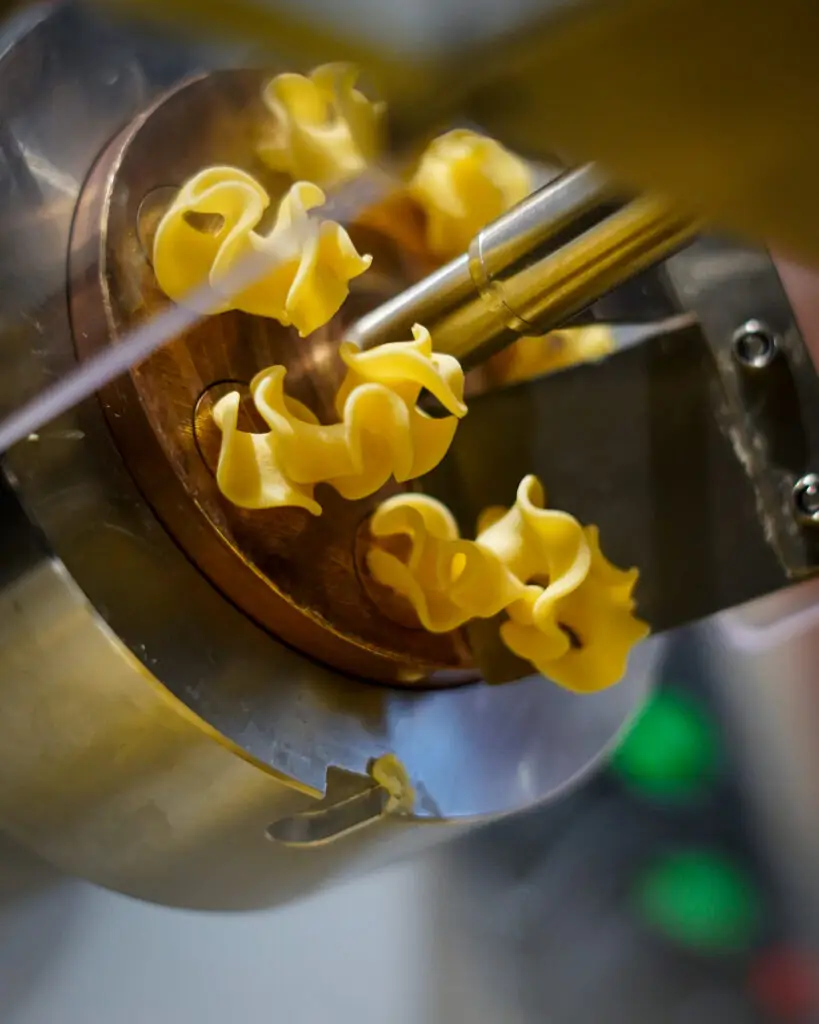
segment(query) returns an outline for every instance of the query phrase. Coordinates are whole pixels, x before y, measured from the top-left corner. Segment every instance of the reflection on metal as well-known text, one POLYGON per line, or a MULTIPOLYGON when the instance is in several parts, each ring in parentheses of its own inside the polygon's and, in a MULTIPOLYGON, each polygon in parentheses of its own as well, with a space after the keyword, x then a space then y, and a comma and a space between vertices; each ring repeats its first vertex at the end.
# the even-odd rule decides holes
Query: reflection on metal
POLYGON ((819 475, 811 472, 799 479, 794 486, 793 493, 794 508, 798 519, 801 523, 811 526, 819 525, 819 475))
MULTIPOLYGON (((208 440, 192 426, 196 401, 213 381, 201 344, 165 363, 174 399, 147 372, 137 395, 133 380, 74 409, 7 454, 0 509, 5 546, 0 578, 0 751, 0 826, 65 869, 144 898, 188 905, 246 908, 289 899, 327 879, 439 841, 472 821, 528 807, 564 791, 592 768, 644 699, 663 640, 638 647, 624 683, 592 698, 577 696, 530 677, 504 687, 472 685, 434 691, 373 686, 306 642, 298 654, 283 622, 262 622, 262 599, 247 608, 230 599, 215 558, 238 559, 197 511, 182 547, 163 523, 196 505, 197 490, 180 487, 179 466, 206 487, 201 457, 208 440), (399 758, 416 790, 412 814, 376 814, 383 796, 374 788, 312 815, 332 769, 362 779, 387 751, 399 758), (338 838, 310 849, 266 841, 271 821, 294 828, 338 838), (158 422, 190 435, 176 452, 158 422), (128 427, 114 424, 143 401, 128 427)), ((471 530, 478 507, 511 501, 521 474, 540 473, 554 504, 602 527, 606 550, 618 564, 638 563, 645 574, 639 596, 659 629, 774 587, 817 564, 808 539, 794 522, 789 500, 794 482, 819 463, 816 378, 766 256, 700 241, 668 262, 668 314, 696 312, 704 328, 667 330, 600 363, 476 398, 445 467, 431 479, 471 530), (730 341, 736 325, 756 316, 781 337, 783 357, 753 381, 740 380, 730 341)), ((157 178, 138 194, 121 196, 128 219, 120 237, 75 227, 70 320, 64 270, 76 208, 66 182, 87 182, 82 214, 95 210, 93 190, 108 188, 100 156, 154 101, 214 57, 96 20, 85 6, 55 6, 0 57, 0 91, 7 129, 0 178, 0 413, 76 366, 77 353, 107 342, 110 323, 95 316, 101 265, 124 287, 110 315, 138 313, 146 293, 125 273, 124 251, 144 259, 137 226, 139 204, 153 186, 171 186, 160 165, 170 135, 160 138, 152 153, 157 178)), ((318 344, 292 368, 295 386, 320 392, 332 382, 332 348, 318 344)), ((305 553, 304 525, 295 519, 278 555, 257 568, 282 585, 291 552, 305 553)), ((257 349, 234 345, 250 370, 257 349)), ((387 273, 378 278, 379 302, 391 285, 387 273)))
POLYGON ((331 767, 327 773, 327 785, 325 797, 315 805, 295 815, 278 820, 268 827, 267 834, 270 839, 293 847, 312 847, 331 842, 358 829, 371 825, 386 814, 390 796, 386 789, 374 782, 372 778, 344 771, 331 767))
MULTIPOLYGON (((500 689, 477 685, 423 692, 375 686, 311 660, 258 626, 205 577, 162 526, 115 442, 99 400, 85 402, 9 452, 3 466, 14 487, 0 489, 4 548, 0 579, 0 750, 0 826, 61 868, 143 898, 180 905, 238 908, 269 905, 314 889, 329 878, 362 870, 456 834, 473 821, 529 806, 561 792, 591 769, 645 696, 661 641, 645 644, 635 654, 628 679, 590 702, 533 678, 500 689), (415 785, 412 815, 390 815, 309 851, 266 840, 269 823, 297 815, 321 800, 329 767, 363 776, 385 752, 395 752, 415 785)), ((208 55, 97 21, 85 6, 58 5, 0 59, 0 93, 19 152, 38 153, 41 162, 0 190, 0 411, 5 412, 76 365, 76 346, 89 341, 75 312, 73 338, 66 299, 65 261, 75 209, 65 190, 36 175, 46 164, 83 183, 106 145, 160 94, 211 60, 208 55), (122 71, 118 87, 100 87, 100 55, 122 71)), ((98 240, 72 254, 77 274, 98 275, 98 240)), ((135 216, 129 241, 141 253, 135 216)))
MULTIPOLYGON (((819 379, 780 281, 768 255, 725 240, 700 239, 665 265, 664 270, 672 295, 689 310, 697 314, 714 361, 722 393, 720 399, 714 399, 714 410, 756 495, 758 521, 780 563, 783 581, 802 578, 819 570, 819 539, 810 531, 803 531, 793 517, 792 494, 795 482, 819 464, 819 379), (752 321, 763 324, 777 341, 778 356, 759 372, 751 372, 734 357, 733 340, 737 326, 752 321)), ((726 522, 734 522, 741 503, 726 491, 718 514, 726 522)))
MULTIPOLYGON (((234 312, 203 318, 176 333, 162 350, 145 356, 129 373, 98 388, 108 425, 130 470, 155 513, 202 573, 256 622, 308 656, 358 677, 393 683, 424 680, 434 686, 437 671, 471 668, 469 653, 460 633, 437 636, 394 625, 362 591, 361 525, 395 484, 359 502, 348 502, 332 491, 322 498, 323 514, 315 517, 298 508, 248 513, 225 501, 214 479, 222 437, 212 418, 214 387, 233 380, 244 391, 261 366, 284 365, 288 395, 307 404, 323 422, 331 421, 344 367, 337 354, 348 320, 378 301, 381 287, 397 292, 418 273, 417 261, 391 238, 354 221, 347 226, 359 251, 371 253, 380 272, 375 289, 368 274, 354 283, 343 309, 307 341, 273 320, 234 312)), ((101 353, 123 352, 132 339, 173 309, 158 286, 149 259, 157 202, 168 194, 168 182, 179 187, 203 167, 228 164, 252 174, 274 196, 285 186, 280 176, 267 171, 250 143, 268 115, 260 97, 269 72, 250 69, 218 71, 193 77, 165 93, 106 147, 88 178, 74 216, 69 263, 69 303, 78 352, 86 366, 101 353)), ((255 429, 267 429, 250 402, 244 408, 255 429)), ((393 233, 400 216, 393 210, 393 233)))
POLYGON ((734 355, 738 362, 742 365, 752 369, 763 369, 769 366, 776 357, 779 350, 779 345, 776 336, 765 324, 757 320, 750 320, 737 330, 732 339, 734 355))
POLYGON ((623 204, 593 166, 568 172, 542 188, 480 232, 465 254, 361 319, 348 334, 365 349, 406 335, 414 323, 424 323, 435 338, 436 350, 456 356, 467 370, 475 367, 522 336, 544 334, 560 326, 601 297, 675 252, 696 234, 694 222, 673 213, 663 202, 642 198, 623 204))

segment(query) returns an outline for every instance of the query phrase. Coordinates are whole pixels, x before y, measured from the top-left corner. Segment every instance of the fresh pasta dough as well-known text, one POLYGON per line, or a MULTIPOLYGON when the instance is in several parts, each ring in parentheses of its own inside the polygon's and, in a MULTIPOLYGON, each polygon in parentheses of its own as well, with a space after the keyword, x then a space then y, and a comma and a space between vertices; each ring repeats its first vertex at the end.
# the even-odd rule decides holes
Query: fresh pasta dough
POLYGON ((234 392, 221 399, 214 408, 214 420, 223 433, 216 480, 224 496, 238 506, 251 509, 298 506, 318 516, 322 509, 313 494, 316 483, 330 483, 345 499, 356 500, 377 492, 392 476, 401 483, 426 474, 440 462, 451 445, 459 419, 467 413, 463 400, 464 374, 455 358, 434 353, 429 331, 416 324, 411 341, 388 344, 366 353, 347 343, 339 350, 347 370, 336 400, 337 423, 323 426, 308 408, 284 394, 285 367, 273 366, 259 374, 250 384, 254 405, 270 430, 256 435, 238 430, 240 396, 234 392), (433 418, 416 406, 423 388, 433 394, 450 415, 433 418))
POLYGON ((468 130, 457 129, 440 136, 432 142, 422 156, 410 184, 410 192, 426 213, 427 223, 427 243, 434 256, 447 261, 466 251, 474 236, 485 226, 527 196, 533 189, 533 177, 528 165, 494 140, 468 130))
POLYGON ((545 508, 543 490, 536 477, 528 476, 520 483, 515 504, 509 510, 491 509, 482 514, 476 541, 462 540, 452 515, 438 500, 419 494, 397 495, 379 506, 370 522, 374 544, 366 559, 374 579, 408 599, 424 627, 436 633, 454 629, 473 618, 490 618, 504 610, 508 618, 501 627, 501 639, 515 653, 558 684, 579 692, 592 692, 614 684, 624 676, 629 649, 648 634, 648 627, 634 616, 633 590, 638 578, 638 570, 622 571, 606 560, 601 551, 596 527, 583 527, 569 514, 545 508), (388 543, 398 537, 409 543, 397 552, 388 543))
POLYGON ((472 618, 490 618, 524 595, 526 587, 495 554, 475 542, 462 539, 453 516, 443 504, 426 495, 409 493, 389 498, 378 507, 370 521, 370 532, 377 543, 368 552, 367 561, 369 570, 376 581, 399 594, 410 602, 421 624, 430 632, 439 633, 456 629, 472 618), (408 550, 400 555, 377 542, 401 537, 408 542, 408 550))
POLYGON ((263 100, 274 119, 274 127, 270 135, 258 147, 259 156, 274 170, 288 174, 295 180, 306 180, 326 188, 353 177, 362 171, 374 158, 379 147, 379 129, 385 105, 370 102, 355 86, 359 71, 355 66, 338 63, 319 66, 308 76, 292 73, 278 75, 268 83, 263 92, 263 100))
POLYGON ((371 265, 371 256, 359 255, 344 227, 309 214, 326 200, 321 188, 307 182, 295 183, 279 204, 275 225, 266 236, 255 231, 271 199, 254 177, 234 167, 218 166, 205 169, 185 184, 159 224, 153 246, 153 267, 159 287, 174 301, 208 315, 232 309, 275 319, 305 336, 327 323, 341 306, 349 292, 349 281, 363 273, 371 265), (212 294, 203 300, 195 293, 209 283, 212 294))

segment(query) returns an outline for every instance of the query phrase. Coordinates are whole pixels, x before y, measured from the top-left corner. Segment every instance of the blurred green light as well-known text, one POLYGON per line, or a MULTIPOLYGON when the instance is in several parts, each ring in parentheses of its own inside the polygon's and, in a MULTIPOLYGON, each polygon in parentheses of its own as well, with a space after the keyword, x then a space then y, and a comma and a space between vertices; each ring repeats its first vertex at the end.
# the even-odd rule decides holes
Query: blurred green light
POLYGON ((713 780, 716 772, 719 745, 714 727, 699 705, 684 694, 670 690, 658 692, 649 702, 614 754, 611 763, 612 770, 627 783, 653 796, 669 799, 690 797, 697 794, 713 780))
POLYGON ((699 952, 724 953, 745 951, 757 938, 762 916, 760 900, 752 882, 738 866, 722 855, 705 851, 687 851, 673 854, 660 861, 638 880, 635 893, 637 908, 643 920, 677 943, 699 952))

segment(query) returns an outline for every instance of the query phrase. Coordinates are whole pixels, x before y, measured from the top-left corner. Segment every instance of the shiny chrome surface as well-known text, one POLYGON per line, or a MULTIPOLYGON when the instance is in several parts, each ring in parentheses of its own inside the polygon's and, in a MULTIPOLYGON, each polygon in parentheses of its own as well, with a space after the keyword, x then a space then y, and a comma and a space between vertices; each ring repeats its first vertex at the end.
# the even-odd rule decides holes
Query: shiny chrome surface
MULTIPOLYGON (((462 824, 544 800, 587 772, 643 698, 658 642, 642 646, 625 683, 593 699, 577 697, 532 678, 502 689, 476 686, 438 692, 398 692, 350 680, 294 653, 248 620, 201 576, 158 523, 123 464, 95 399, 75 408, 8 453, 4 469, 14 488, 2 492, 4 539, 0 711, 0 823, 12 835, 67 870, 145 898, 177 904, 224 906, 264 905, 292 897, 349 870, 366 868, 384 856, 402 854, 452 833, 441 821, 462 824), (267 826, 322 796, 330 767, 364 775, 371 759, 392 752, 405 766, 418 796, 414 822, 391 818, 319 850, 291 850, 266 838, 267 826)), ((65 295, 65 267, 72 216, 82 183, 101 149, 155 94, 191 71, 232 57, 186 49, 97 22, 82 8, 62 6, 32 14, 6 33, 0 52, 0 95, 3 99, 0 271, 0 410, 4 413, 76 364, 65 295)))
POLYGON ((456 356, 467 369, 474 368, 521 336, 543 335, 560 326, 606 294, 678 250, 692 238, 696 230, 694 223, 674 213, 662 202, 643 198, 625 204, 615 198, 611 188, 595 168, 588 166, 564 174, 537 191, 478 234, 465 254, 361 319, 351 328, 350 337, 365 349, 407 335, 414 323, 423 323, 434 335, 437 350, 456 356))
POLYGON ((819 474, 809 473, 799 479, 794 485, 792 496, 795 514, 798 521, 806 525, 813 526, 819 525, 819 474))
POLYGON ((779 351, 779 343, 776 336, 767 325, 758 320, 750 320, 735 331, 732 341, 734 355, 741 365, 754 369, 765 369, 773 362, 779 351))

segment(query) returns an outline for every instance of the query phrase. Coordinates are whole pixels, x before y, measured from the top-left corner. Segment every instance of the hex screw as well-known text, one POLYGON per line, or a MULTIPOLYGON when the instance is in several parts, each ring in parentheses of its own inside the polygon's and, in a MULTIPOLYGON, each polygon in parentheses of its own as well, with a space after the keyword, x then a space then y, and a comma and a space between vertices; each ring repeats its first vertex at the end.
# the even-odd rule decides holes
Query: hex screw
POLYGON ((795 516, 801 524, 811 526, 819 526, 819 474, 809 473, 800 478, 793 487, 792 498, 795 516))
POLYGON ((765 324, 758 320, 752 319, 743 324, 734 334, 732 338, 732 349, 735 359, 743 366, 749 369, 758 370, 768 367, 776 357, 779 351, 779 344, 776 334, 765 324))

